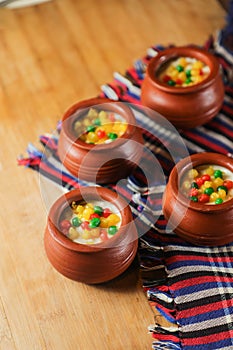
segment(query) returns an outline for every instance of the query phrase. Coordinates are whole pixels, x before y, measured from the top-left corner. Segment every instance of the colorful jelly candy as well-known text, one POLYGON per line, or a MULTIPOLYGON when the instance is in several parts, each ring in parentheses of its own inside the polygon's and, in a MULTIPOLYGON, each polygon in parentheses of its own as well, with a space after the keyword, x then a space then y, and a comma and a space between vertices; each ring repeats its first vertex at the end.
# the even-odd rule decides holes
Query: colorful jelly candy
POLYGON ((108 143, 113 141, 122 136, 125 132, 127 128, 127 123, 121 118, 113 112, 99 111, 93 108, 90 108, 86 116, 81 120, 75 121, 74 126, 74 130, 78 138, 82 141, 87 143, 96 144, 108 143))
POLYGON ((88 244, 93 244, 103 242, 109 239, 116 234, 119 228, 121 221, 120 215, 112 211, 111 208, 101 206, 94 203, 76 203, 74 200, 71 204, 69 208, 63 213, 59 226, 62 233, 69 238, 79 243, 88 244))
POLYGON ((215 170, 213 165, 203 166, 199 168, 191 169, 185 177, 182 183, 182 190, 185 195, 188 196, 191 201, 196 202, 208 204, 221 204, 229 199, 233 198, 233 181, 229 177, 229 171, 222 169, 217 168, 217 166, 215 170))
POLYGON ((172 61, 159 75, 159 80, 164 83, 170 86, 181 87, 186 87, 194 85, 199 83, 203 81, 208 76, 210 72, 210 67, 205 64, 199 60, 189 57, 181 57, 172 61))

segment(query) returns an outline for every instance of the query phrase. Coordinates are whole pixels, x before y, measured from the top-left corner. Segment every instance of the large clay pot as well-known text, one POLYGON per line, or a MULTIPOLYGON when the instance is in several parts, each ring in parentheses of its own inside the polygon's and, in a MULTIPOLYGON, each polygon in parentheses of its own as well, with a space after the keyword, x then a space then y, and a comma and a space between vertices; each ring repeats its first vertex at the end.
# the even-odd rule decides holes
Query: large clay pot
POLYGON ((172 123, 175 127, 183 129, 190 129, 206 123, 214 117, 219 111, 222 105, 224 96, 224 88, 220 71, 220 66, 216 57, 205 50, 195 47, 172 47, 160 52, 156 57, 152 58, 148 65, 144 81, 142 85, 141 100, 142 104, 160 113, 172 123), (190 57, 200 60, 210 68, 210 73, 203 81, 194 85, 186 87, 180 87, 170 86, 160 81, 158 75, 164 65, 173 60, 180 57, 190 57))
POLYGON ((101 184, 108 183, 113 183, 121 179, 126 177, 131 173, 138 163, 141 157, 143 140, 140 128, 136 125, 136 121, 132 110, 125 104, 119 102, 111 101, 107 99, 94 98, 76 103, 66 112, 62 120, 62 127, 58 145, 58 153, 61 160, 65 167, 75 176, 83 180, 101 184), (75 121, 82 117, 87 112, 90 106, 100 111, 103 110, 118 114, 127 122, 127 128, 124 134, 116 140, 107 144, 89 144, 82 141, 75 135, 73 126, 75 121))
POLYGON ((163 198, 163 210, 165 218, 169 221, 169 225, 177 235, 190 242, 197 245, 203 245, 214 246, 227 244, 233 241, 233 198, 218 205, 211 205, 193 202, 188 199, 181 191, 181 185, 182 179, 189 169, 195 168, 201 165, 205 165, 209 164, 221 166, 230 170, 233 175, 233 159, 224 155, 213 153, 205 152, 203 153, 193 155, 182 160, 175 166, 171 172, 169 179, 163 198))
POLYGON ((138 237, 136 228, 134 224, 132 214, 130 208, 122 197, 112 190, 100 187, 82 187, 79 189, 73 190, 62 196, 53 204, 48 215, 48 219, 44 237, 45 250, 48 258, 51 263, 56 270, 65 276, 71 279, 89 284, 93 284, 105 282, 114 278, 124 272, 129 266, 136 255, 138 243, 138 237), (118 210, 121 216, 121 225, 118 231, 112 238, 105 242, 91 245, 81 244, 74 242, 64 235, 59 228, 59 221, 62 214, 67 207, 74 201, 83 201, 100 200, 101 198, 106 201, 111 202, 118 210))

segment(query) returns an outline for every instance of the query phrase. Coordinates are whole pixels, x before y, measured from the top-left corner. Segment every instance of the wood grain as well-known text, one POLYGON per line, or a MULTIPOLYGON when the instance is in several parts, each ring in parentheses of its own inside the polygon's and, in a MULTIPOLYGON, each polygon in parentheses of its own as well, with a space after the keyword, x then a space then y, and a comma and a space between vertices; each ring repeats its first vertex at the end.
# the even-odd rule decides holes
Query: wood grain
POLYGON ((37 173, 17 166, 16 158, 20 153, 24 153, 29 141, 37 145, 38 136, 45 132, 52 132, 63 113, 71 104, 85 98, 96 96, 99 92, 100 85, 112 80, 112 72, 117 71, 122 72, 146 52, 147 47, 156 43, 184 45, 190 43, 202 44, 210 34, 215 34, 217 30, 225 25, 225 12, 216 0, 208 0, 208 7, 203 0, 107 0, 53 0, 40 5, 12 10, 5 8, 0 9, 0 137, 1 141, 0 154, 1 207, 0 216, 1 223, 0 238, 0 350, 89 350, 93 349, 110 350, 133 349, 142 350, 151 348, 151 336, 147 334, 147 326, 154 322, 154 316, 142 290, 136 264, 118 279, 101 286, 90 286, 68 280, 55 271, 46 258, 43 246, 43 237, 47 213, 47 209, 42 197, 40 180, 37 173))

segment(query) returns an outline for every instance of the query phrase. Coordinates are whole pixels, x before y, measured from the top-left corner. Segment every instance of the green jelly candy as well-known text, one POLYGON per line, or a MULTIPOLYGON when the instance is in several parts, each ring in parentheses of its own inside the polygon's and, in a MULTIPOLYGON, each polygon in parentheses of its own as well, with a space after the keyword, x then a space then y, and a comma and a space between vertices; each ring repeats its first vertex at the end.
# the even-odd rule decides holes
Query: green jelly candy
POLYGON ((178 72, 182 72, 184 69, 185 68, 181 65, 177 65, 176 68, 176 69, 178 72))
POLYGON ((211 187, 207 188, 204 190, 204 193, 210 196, 214 191, 215 190, 211 187))
POLYGON ((220 170, 215 170, 214 173, 214 177, 217 178, 219 177, 220 178, 224 177, 223 176, 222 171, 220 170))
POLYGON ((108 133, 108 138, 112 140, 116 139, 118 136, 116 133, 108 133))
POLYGON ((94 121, 94 125, 99 126, 101 125, 101 120, 98 118, 97 117, 94 121))
POLYGON ((88 127, 87 125, 86 131, 89 132, 94 132, 95 130, 95 126, 93 125, 89 125, 88 127))
POLYGON ((194 202, 198 202, 198 197, 194 196, 192 196, 191 195, 190 200, 194 202))
POLYGON ((103 212, 103 208, 99 206, 94 206, 94 213, 95 213, 101 216, 103 212))
POLYGON ((108 228, 108 232, 110 235, 114 235, 117 231, 117 227, 115 226, 111 226, 108 228))
POLYGON ((94 218, 90 220, 89 225, 89 226, 91 229, 94 228, 98 227, 100 224, 100 219, 98 218, 94 218))
POLYGON ((191 184, 191 188, 195 188, 198 189, 199 188, 197 183, 196 182, 192 182, 191 184))
POLYGON ((82 222, 77 216, 75 217, 73 217, 72 220, 72 225, 76 227, 80 226, 82 222))
POLYGON ((189 76, 185 81, 186 84, 190 84, 192 81, 192 80, 189 76))
POLYGON ((186 77, 189 78, 191 77, 191 70, 188 70, 184 73, 186 73, 186 77))
POLYGON ((222 198, 218 198, 215 200, 215 204, 222 204, 223 203, 223 199, 222 198))
POLYGON ((171 80, 167 80, 169 81, 167 82, 169 86, 170 85, 171 86, 175 86, 176 85, 175 81, 171 80))

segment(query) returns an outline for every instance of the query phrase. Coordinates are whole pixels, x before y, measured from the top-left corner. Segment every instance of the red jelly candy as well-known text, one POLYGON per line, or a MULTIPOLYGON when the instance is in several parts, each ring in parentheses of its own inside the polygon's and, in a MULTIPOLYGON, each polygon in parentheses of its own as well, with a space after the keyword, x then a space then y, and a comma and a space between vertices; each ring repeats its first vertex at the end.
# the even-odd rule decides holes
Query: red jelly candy
POLYGON ((196 178, 195 181, 197 183, 198 187, 202 187, 201 186, 204 182, 202 178, 196 178))
POLYGON ((182 85, 183 81, 182 80, 178 78, 178 79, 175 80, 176 84, 178 85, 182 85))
POLYGON ((228 191, 229 190, 233 188, 233 181, 229 180, 225 180, 223 183, 223 186, 227 187, 228 191))
POLYGON ((69 234, 69 229, 62 229, 62 231, 63 235, 68 236, 69 234))
POLYGON ((115 119, 115 114, 113 113, 109 113, 108 117, 111 122, 113 122, 117 119, 115 119))
POLYGON ((208 174, 204 174, 203 176, 202 174, 201 180, 202 178, 203 182, 208 181, 212 180, 211 179, 210 175, 208 174))
POLYGON ((103 211, 102 215, 105 219, 106 218, 111 214, 111 210, 109 208, 105 208, 103 211))
POLYGON ((168 83, 167 82, 172 79, 169 75, 164 75, 163 80, 164 83, 168 83))
POLYGON ((104 241, 108 240, 108 238, 107 231, 103 229, 101 229, 100 238, 103 242, 104 241))
POLYGON ((189 195, 190 197, 195 196, 199 195, 198 194, 198 189, 194 188, 192 188, 189 193, 189 195))
POLYGON ((71 224, 69 220, 63 220, 60 222, 60 226, 62 230, 65 229, 63 230, 68 230, 71 226, 71 224))
POLYGON ((90 215, 90 220, 94 218, 100 218, 100 216, 96 213, 94 213, 90 215))
POLYGON ((208 203, 209 201, 209 196, 206 194, 201 194, 198 199, 199 202, 202 203, 208 203))
POLYGON ((84 221, 84 223, 83 221, 81 225, 82 229, 86 230, 84 229, 89 230, 90 230, 89 223, 88 221, 84 221))
POLYGON ((99 139, 103 138, 107 135, 106 134, 105 130, 100 129, 100 130, 97 131, 97 135, 99 139))

